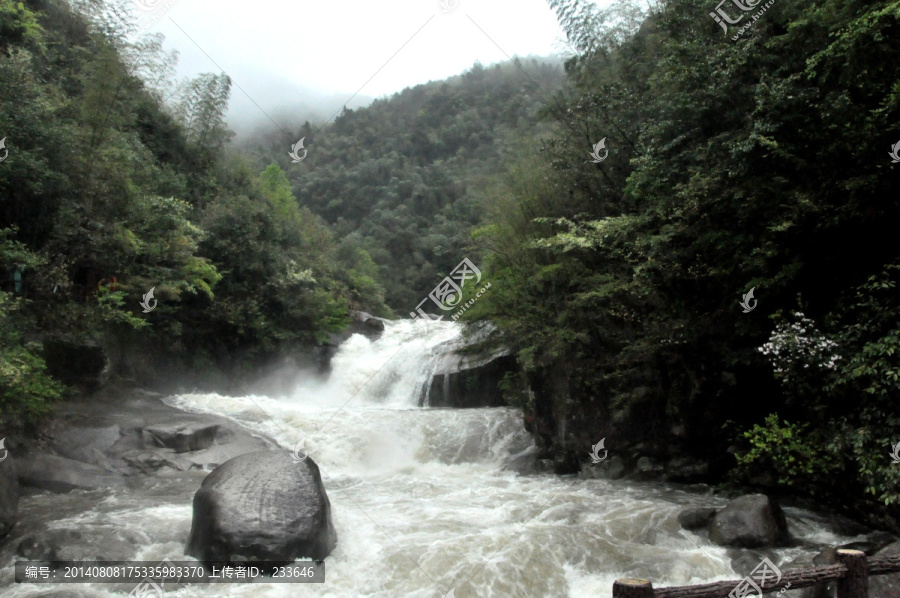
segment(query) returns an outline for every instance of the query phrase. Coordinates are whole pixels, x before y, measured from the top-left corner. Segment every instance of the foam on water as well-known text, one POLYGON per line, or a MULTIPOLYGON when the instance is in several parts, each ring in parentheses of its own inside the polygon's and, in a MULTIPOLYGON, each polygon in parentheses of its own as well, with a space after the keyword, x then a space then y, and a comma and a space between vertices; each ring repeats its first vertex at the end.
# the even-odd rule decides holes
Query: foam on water
MULTIPOLYGON (((382 337, 374 342, 356 334, 341 346, 333 361, 333 373, 327 380, 308 378, 289 396, 226 397, 215 394, 190 394, 167 398, 166 402, 188 411, 220 414, 274 439, 287 449, 303 438, 306 451, 320 467, 330 499, 339 543, 326 562, 326 583, 189 586, 166 595, 188 598, 237 596, 273 598, 295 596, 394 598, 443 596, 455 587, 455 597, 567 596, 573 598, 610 597, 612 584, 618 577, 647 577, 660 587, 737 578, 725 550, 681 529, 675 517, 684 506, 722 506, 724 500, 688 493, 664 485, 580 480, 549 475, 518 475, 510 465, 534 455, 535 448, 516 411, 500 408, 459 410, 417 408, 418 399, 433 370, 438 346, 459 341, 460 329, 456 323, 389 322, 382 337)), ((182 553, 191 525, 191 499, 202 477, 186 475, 146 480, 140 492, 124 490, 84 496, 81 510, 62 509, 51 523, 55 527, 105 526, 141 536, 145 542, 137 560, 190 560, 182 553)), ((7 596, 48 596, 43 585, 6 587, 7 596)), ((803 534, 841 540, 813 519, 803 519, 803 534)), ((121 596, 100 585, 66 587, 87 596, 121 596)), ((23 509, 46 510, 39 501, 78 501, 76 494, 67 499, 28 498, 23 509)))

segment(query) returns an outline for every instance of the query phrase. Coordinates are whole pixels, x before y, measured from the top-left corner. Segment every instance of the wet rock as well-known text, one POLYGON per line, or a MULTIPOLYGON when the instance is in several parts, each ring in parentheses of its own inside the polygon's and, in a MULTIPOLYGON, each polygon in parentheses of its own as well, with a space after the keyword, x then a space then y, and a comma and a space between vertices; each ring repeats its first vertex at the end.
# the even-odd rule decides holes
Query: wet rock
POLYGON ((77 426, 64 428, 54 432, 51 445, 55 452, 68 458, 97 465, 108 469, 108 461, 103 454, 121 438, 121 430, 117 424, 103 427, 81 427, 77 426))
POLYGON ((642 456, 637 461, 635 467, 636 473, 645 475, 658 473, 663 470, 663 466, 655 462, 650 458, 646 456, 642 456))
POLYGON ((745 549, 731 549, 727 551, 730 560, 731 567, 739 576, 745 576, 751 573, 762 561, 767 555, 757 551, 745 549))
POLYGON ((385 321, 381 318, 379 318, 365 312, 357 311, 352 311, 351 314, 352 321, 348 331, 352 333, 358 333, 371 338, 378 338, 385 329, 385 321))
POLYGON ((615 455, 597 464, 589 463, 585 464, 582 470, 582 477, 586 479, 621 479, 625 474, 625 464, 623 459, 619 455, 615 455))
POLYGON ((554 472, 558 475, 566 475, 579 473, 580 469, 580 458, 570 451, 561 451, 553 456, 553 466, 554 472))
POLYGON ((730 502, 715 514, 710 525, 710 540, 719 545, 748 548, 755 548, 783 544, 788 538, 786 519, 783 511, 765 495, 755 494, 743 496, 730 502))
POLYGON ((870 556, 874 555, 891 544, 897 542, 897 537, 887 532, 877 531, 867 535, 866 540, 848 543, 837 547, 839 549, 847 549, 858 550, 863 552, 870 556))
POLYGON ((18 504, 20 493, 15 463, 7 449, 0 449, 0 457, 6 457, 0 464, 0 538, 6 537, 16 524, 18 516, 18 504))
MULTIPOLYGON (((801 598, 834 598, 836 595, 836 584, 833 582, 818 582, 816 585, 800 590, 800 594, 801 598)), ((813 557, 812 562, 815 566, 826 565, 831 565, 837 563, 836 554, 836 549, 829 547, 813 557)), ((870 588, 872 579, 870 577, 870 588)))
POLYGON ((713 508, 689 508, 680 512, 678 516, 678 521, 682 528, 691 531, 699 529, 707 528, 716 513, 717 509, 713 508))
POLYGON ((170 449, 155 451, 137 451, 125 454, 121 457, 125 462, 143 473, 152 473, 164 467, 169 467, 178 471, 183 471, 190 468, 190 464, 186 464, 180 460, 175 455, 175 451, 170 449))
POLYGON ((703 481, 709 477, 709 464, 705 462, 692 459, 688 457, 676 457, 669 461, 665 467, 665 476, 668 481, 684 483, 691 483, 703 481))
POLYGON ((43 355, 49 374, 67 384, 85 387, 92 390, 102 387, 109 379, 112 369, 111 361, 104 349, 97 343, 90 341, 80 341, 64 338, 47 339, 43 344, 43 355))
POLYGON ((174 449, 176 453, 181 453, 206 449, 212 446, 219 428, 217 424, 205 422, 193 422, 175 421, 177 422, 155 423, 142 429, 145 442, 161 447, 174 449))
POLYGON ((505 402, 498 386, 507 373, 515 372, 517 368, 515 357, 511 355, 490 355, 479 358, 468 356, 460 356, 452 353, 445 355, 432 378, 430 385, 423 389, 420 405, 427 405, 433 407, 442 407, 465 408, 506 406, 505 402))
MULTIPOLYGON (((900 573, 894 573, 885 575, 871 576, 869 579, 869 596, 881 598, 900 598, 900 573)), ((884 547, 876 553, 879 556, 891 556, 900 554, 900 542, 894 542, 884 547)))
POLYGON ((310 457, 296 464, 287 450, 269 450, 241 455, 219 466, 204 480, 193 501, 193 520, 186 553, 208 564, 228 563, 237 560, 264 560, 288 562, 303 557, 321 560, 330 554, 337 542, 337 536, 331 519, 330 504, 317 466, 310 457))
POLYGON ((93 533, 76 529, 64 528, 62 529, 44 530, 21 539, 16 550, 16 555, 27 560, 50 561, 81 560, 94 561, 131 559, 146 540, 135 533, 100 531, 93 533))
POLYGON ((97 466, 53 455, 41 453, 32 453, 21 457, 17 466, 18 480, 21 485, 47 490, 57 493, 63 493, 78 489, 92 489, 123 485, 124 481, 122 477, 97 466))

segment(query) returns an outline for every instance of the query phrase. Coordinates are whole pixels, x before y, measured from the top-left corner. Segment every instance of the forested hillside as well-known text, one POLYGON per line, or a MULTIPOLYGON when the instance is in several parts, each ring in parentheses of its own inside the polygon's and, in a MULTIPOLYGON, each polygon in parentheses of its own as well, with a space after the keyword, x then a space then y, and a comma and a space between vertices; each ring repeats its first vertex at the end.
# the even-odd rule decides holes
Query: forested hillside
POLYGON ((332 123, 308 123, 294 136, 283 131, 234 147, 224 118, 233 84, 225 74, 209 73, 175 83, 177 55, 165 52, 161 35, 136 36, 129 2, 119 0, 0 1, 0 131, 9 155, 0 165, 0 419, 7 427, 34 422, 66 389, 44 373, 41 344, 48 339, 96 342, 131 360, 116 365, 130 376, 171 379, 190 373, 192 380, 235 378, 291 352, 325 341, 348 324, 351 308, 386 316, 411 311, 431 286, 458 263, 470 242, 468 230, 482 218, 480 195, 502 155, 522 150, 511 146, 518 134, 533 132, 540 103, 562 84, 561 64, 535 60, 484 69, 478 64, 464 76, 407 89, 364 110, 346 111, 332 123), (293 165, 287 150, 304 136, 309 158, 293 165), (141 301, 158 306, 145 313, 141 301))
POLYGON ((0 134, 8 154, 0 166, 0 425, 32 424, 67 389, 44 373, 40 341, 50 337, 89 339, 145 355, 147 364, 240 374, 345 328, 352 308, 387 317, 408 314, 465 256, 477 262, 492 287, 464 316, 494 323, 498 342, 513 348, 522 372, 503 383, 510 404, 518 405, 560 472, 574 472, 597 440, 637 461, 700 460, 703 481, 750 484, 817 498, 899 528, 900 469, 888 456, 900 436, 900 240, 895 231, 900 213, 900 61, 900 1, 776 2, 741 26, 717 23, 708 0, 664 0, 647 11, 627 1, 602 11, 584 0, 550 0, 574 50, 562 69, 552 60, 530 60, 486 68, 478 64, 458 78, 416 86, 326 123, 307 123, 298 131, 279 130, 234 146, 224 119, 232 84, 224 72, 173 83, 174 60, 156 36, 133 41, 122 1, 0 0, 0 134), (302 137, 305 160, 293 164, 287 151, 302 137), (148 313, 140 308, 152 288, 159 306, 148 313))
POLYGON ((475 235, 488 256, 491 293, 468 313, 495 321, 516 346, 535 398, 531 399, 511 380, 511 397, 525 403, 563 470, 571 470, 593 443, 605 436, 607 448, 625 451, 635 447, 659 460, 696 454, 713 463, 713 473, 722 473, 741 462, 735 479, 833 500, 860 514, 867 503, 894 524, 900 497, 900 470, 888 455, 900 439, 900 305, 897 283, 900 272, 900 167, 889 153, 900 138, 900 3, 893 1, 776 2, 736 41, 708 16, 714 5, 700 0, 668 0, 643 18, 625 5, 605 15, 581 0, 550 0, 578 53, 567 62, 568 85, 544 113, 556 132, 538 151, 524 152, 506 168, 506 183, 486 202, 492 214, 475 235), (609 156, 598 162, 589 153, 603 137, 609 156), (739 303, 752 288, 755 296, 744 310, 739 303))
POLYGON ((161 378, 178 374, 163 364, 199 369, 218 368, 239 374, 238 362, 246 369, 298 343, 311 344, 346 326, 351 306, 384 311, 380 286, 356 265, 366 256, 343 260, 328 226, 294 199, 288 179, 278 166, 257 163, 228 149, 230 134, 223 120, 232 84, 226 75, 205 74, 174 87, 171 83, 174 57, 163 51, 160 36, 131 40, 127 13, 110 12, 122 4, 50 1, 16 2, 1 0, 0 5, 0 129, 8 154, 0 166, 0 401, 4 426, 32 422, 63 389, 42 373, 39 341, 51 337, 98 341, 145 355, 148 370, 155 364, 161 378), (152 288, 152 313, 140 308, 152 288))
POLYGON ((485 189, 497 166, 516 154, 533 151, 539 131, 537 111, 560 86, 563 76, 561 65, 553 61, 531 59, 486 68, 478 64, 462 76, 421 85, 375 102, 365 109, 344 111, 326 130, 308 124, 291 139, 278 134, 249 144, 250 151, 265 163, 276 162, 285 169, 299 203, 328 221, 346 256, 365 249, 382 274, 387 304, 401 315, 411 311, 428 291, 460 262, 470 244, 469 229, 481 220, 485 189), (308 153, 302 164, 292 164, 285 149, 302 137, 308 153))

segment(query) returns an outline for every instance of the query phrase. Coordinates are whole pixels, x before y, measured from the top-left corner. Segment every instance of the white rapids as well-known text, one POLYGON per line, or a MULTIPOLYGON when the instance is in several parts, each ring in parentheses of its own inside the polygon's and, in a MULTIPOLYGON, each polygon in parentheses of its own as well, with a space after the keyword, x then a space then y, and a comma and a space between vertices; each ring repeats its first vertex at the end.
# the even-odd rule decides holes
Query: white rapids
MULTIPOLYGON (((581 479, 544 474, 519 475, 517 465, 534 459, 535 446, 523 428, 521 414, 509 408, 431 409, 416 406, 422 387, 430 379, 437 345, 461 336, 459 323, 403 321, 390 323, 376 342, 355 334, 342 345, 332 361, 333 372, 327 380, 309 377, 288 396, 227 397, 216 394, 192 394, 170 397, 165 402, 184 410, 220 414, 277 440, 287 450, 302 441, 306 453, 319 465, 331 503, 339 544, 326 562, 325 584, 225 584, 189 586, 167 593, 167 598, 314 596, 318 597, 433 598, 443 596, 493 598, 530 597, 607 598, 617 577, 638 577, 652 580, 655 586, 682 585, 737 578, 726 550, 681 529, 675 517, 685 506, 721 506, 726 501, 671 485, 581 479)), ((146 560, 194 560, 182 554, 191 526, 191 501, 198 479, 173 477, 171 482, 156 480, 141 492, 118 491, 104 495, 71 493, 63 499, 37 495, 22 499, 23 516, 52 527, 108 527, 145 538, 145 550, 135 558, 146 560)), ((49 590, 71 596, 125 596, 127 592, 102 585, 3 585, 0 594, 16 597, 52 596, 49 590)), ((836 544, 850 540, 833 534, 810 513, 793 509, 787 511, 794 535, 836 544)), ((810 555, 796 547, 777 551, 787 559, 810 555)))

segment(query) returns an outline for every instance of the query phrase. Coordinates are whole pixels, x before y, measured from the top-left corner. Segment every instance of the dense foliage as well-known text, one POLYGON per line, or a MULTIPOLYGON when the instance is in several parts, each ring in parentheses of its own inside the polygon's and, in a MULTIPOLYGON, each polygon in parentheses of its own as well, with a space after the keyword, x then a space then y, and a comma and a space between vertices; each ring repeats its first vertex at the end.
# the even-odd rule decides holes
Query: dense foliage
POLYGON ((415 86, 359 110, 344 109, 332 125, 323 130, 307 124, 292 139, 279 132, 247 143, 248 149, 266 163, 275 162, 283 166, 300 203, 325 219, 348 252, 364 250, 370 255, 385 286, 387 304, 400 313, 409 313, 429 290, 461 261, 470 242, 467 231, 481 220, 482 189, 506 157, 528 149, 519 145, 520 134, 534 135, 538 109, 562 81, 562 71, 555 61, 533 59, 486 68, 477 64, 462 76, 415 86), (286 149, 302 137, 309 154, 300 165, 291 165, 286 149))
POLYGON ((900 213, 900 169, 887 154, 900 135, 900 50, 892 41, 900 35, 900 2, 831 0, 814 3, 775 3, 735 42, 708 16, 714 4, 698 0, 667 0, 643 17, 634 5, 622 4, 604 13, 582 0, 550 0, 568 33, 575 53, 567 63, 568 85, 543 113, 556 127, 539 148, 508 169, 507 181, 491 198, 491 215, 475 235, 489 255, 488 269, 494 283, 490 300, 480 304, 480 315, 494 320, 515 344, 536 395, 529 407, 557 433, 551 441, 569 453, 584 454, 595 440, 607 436, 606 447, 649 441, 662 458, 682 449, 715 461, 733 442, 741 458, 743 479, 757 478, 753 469, 767 469, 775 480, 821 494, 838 493, 857 501, 866 496, 884 506, 900 503, 900 469, 889 459, 890 445, 899 441, 900 302, 896 285, 900 245, 895 229, 900 213), (796 357, 773 365, 761 348, 774 340, 796 357), (752 288, 759 305, 747 314, 738 304, 752 288), (609 157, 597 163, 589 153, 604 137, 609 157), (788 320, 795 311, 806 315, 795 329, 788 320))
POLYGON ((0 0, 0 130, 8 154, 0 165, 0 397, 5 424, 30 423, 63 389, 44 375, 39 343, 32 347, 27 340, 63 336, 136 347, 152 366, 155 356, 195 366, 242 361, 250 367, 296 343, 315 343, 347 325, 350 306, 384 312, 383 289, 365 268, 371 260, 362 248, 351 255, 341 255, 323 221, 297 203, 284 172, 276 164, 266 167, 228 151, 229 132, 223 120, 232 84, 226 75, 204 74, 173 88, 171 74, 175 57, 162 51, 161 37, 132 38, 127 4, 119 2, 19 2, 0 0), (153 288, 157 309, 144 314, 140 301, 153 288))
POLYGON ((602 11, 586 0, 551 0, 574 50, 562 76, 553 62, 534 60, 472 70, 451 80, 417 86, 321 125, 263 135, 235 148, 223 120, 232 84, 225 74, 205 74, 176 85, 171 81, 175 56, 165 53, 159 36, 130 41, 126 4, 116 0, 0 0, 0 131, 10 155, 0 165, 0 402, 5 424, 33 422, 64 389, 45 374, 37 341, 48 334, 92 337, 150 347, 193 366, 243 364, 249 368, 300 343, 316 343, 346 325, 350 308, 382 315, 408 312, 466 255, 479 263, 492 286, 463 317, 490 320, 516 353, 523 372, 502 385, 547 448, 575 465, 601 437, 613 451, 628 447, 663 460, 691 454, 712 464, 713 478, 730 470, 735 481, 805 492, 897 525, 900 471, 888 454, 900 438, 900 243, 893 229, 900 216, 900 167, 886 154, 900 136, 900 47, 900 2, 848 0, 773 4, 746 29, 734 26, 723 36, 707 0, 664 0, 646 12, 627 0, 602 11), (309 154, 293 165, 286 151, 302 137, 309 154), (160 305, 148 315, 138 305, 151 287, 160 305), (752 288, 757 302, 740 306, 752 288))
POLYGON ((0 1, 0 131, 10 155, 0 165, 0 226, 7 244, 0 246, 0 273, 4 346, 25 348, 26 336, 34 342, 30 353, 4 355, 3 395, 25 409, 10 421, 33 420, 63 390, 43 374, 39 341, 52 337, 91 339, 138 358, 118 366, 139 377, 156 370, 174 377, 173 363, 195 371, 248 372, 277 356, 324 341, 347 325, 351 308, 385 316, 408 312, 465 256, 469 228, 479 221, 482 183, 511 148, 515 131, 531 129, 542 101, 562 83, 562 71, 555 62, 534 60, 484 69, 480 64, 461 77, 408 89, 363 110, 343 112, 333 124, 305 125, 295 138, 281 131, 233 146, 225 118, 232 84, 227 75, 207 73, 177 84, 172 78, 178 55, 165 52, 161 35, 137 36, 130 2, 123 0, 0 1), (310 153, 302 164, 291 164, 286 150, 303 135, 310 153), (151 288, 158 307, 146 314, 140 304, 151 288))

